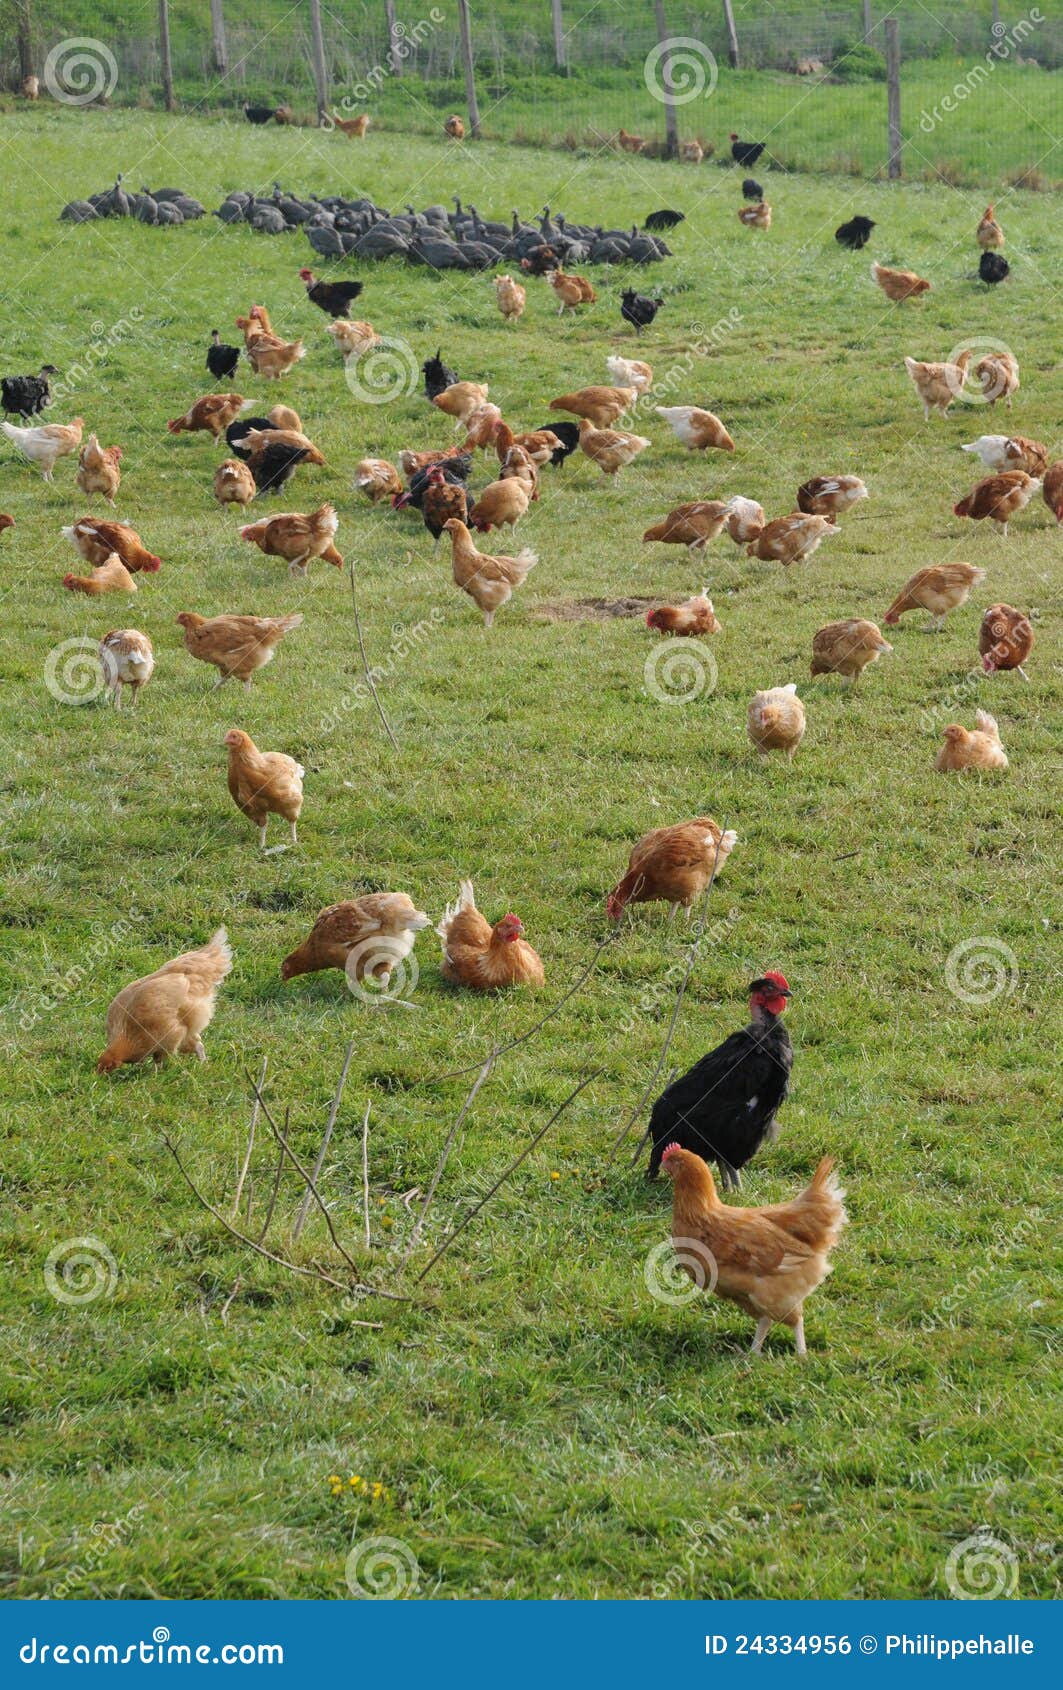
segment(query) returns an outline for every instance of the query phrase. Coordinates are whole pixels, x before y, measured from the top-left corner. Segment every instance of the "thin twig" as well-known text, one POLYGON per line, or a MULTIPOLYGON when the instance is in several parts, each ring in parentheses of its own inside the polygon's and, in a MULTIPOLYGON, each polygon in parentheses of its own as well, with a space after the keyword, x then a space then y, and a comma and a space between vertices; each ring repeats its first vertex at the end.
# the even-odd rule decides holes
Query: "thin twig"
MULTIPOLYGON (((680 984, 668 1029, 653 1073, 637 1104, 607 1153, 606 1161, 611 1162, 642 1110, 662 1071, 670 1046, 689 979, 703 939, 707 919, 709 898, 715 882, 723 835, 717 842, 712 871, 703 896, 701 917, 696 935, 688 956, 686 967, 680 984)), ((645 1133, 638 1147, 645 1141, 645 1133)))
POLYGON ((415 1283, 420 1283, 429 1271, 511 1175, 535 1148, 582 1090, 604 1071, 600 1068, 587 1075, 574 1089, 523 1151, 509 1166, 484 1196, 455 1227, 419 1274, 415 1283))
POLYGON ((352 553, 349 574, 351 596, 358 642, 365 675, 383 726, 394 749, 399 751, 399 746, 385 715, 369 665, 361 626, 355 589, 355 561, 352 553))
MULTIPOLYGON (((282 1148, 279 1158, 265 1218, 262 1228, 259 1234, 259 1239, 264 1239, 271 1224, 279 1192, 280 1184, 284 1168, 285 1154, 282 1148)), ((285 1119, 287 1123, 289 1112, 286 1108, 285 1119)))
MULTIPOLYGON (((350 1288, 342 1282, 316 1268, 302 1266, 272 1252, 234 1227, 201 1193, 184 1166, 176 1148, 165 1132, 160 1129, 161 1136, 171 1153, 187 1185, 204 1208, 237 1240, 273 1262, 298 1274, 316 1279, 344 1292, 348 1292, 350 1288)), ((378 1330, 382 1328, 382 1323, 354 1320, 353 1324, 378 1330)))
MULTIPOLYGON (((603 951, 617 939, 619 931, 619 927, 600 941, 590 962, 562 998, 537 1022, 516 1038, 495 1047, 494 1058, 507 1053, 529 1039, 551 1020, 578 991, 593 971, 603 951)), ((478 1070, 480 1063, 473 1063, 467 1067, 417 1082, 418 1084, 433 1085, 465 1076, 478 1070)))
POLYGON ((247 1146, 238 1178, 231 1211, 234 1216, 238 1213, 241 1199, 252 1156, 261 1100, 259 1094, 265 1079, 267 1068, 267 1058, 263 1057, 260 1077, 255 1092, 255 1100, 253 1104, 247 1146))
POLYGON ((498 1050, 493 1048, 467 1095, 462 1107, 446 1138, 440 1158, 398 1270, 399 1276, 403 1273, 411 1255, 418 1244, 425 1219, 448 1159, 454 1141, 480 1088, 487 1078, 498 1054, 498 1050))
POLYGON ((354 1040, 350 1039, 347 1048, 337 1088, 331 1104, 325 1132, 312 1172, 293 1230, 293 1242, 297 1242, 307 1218, 313 1189, 320 1175, 337 1116, 353 1052, 354 1040))
POLYGON ((371 1247, 371 1238, 369 1198, 368 1151, 368 1129, 371 1104, 371 1100, 367 1100, 364 1115, 362 1133, 362 1169, 363 1191, 364 1230, 365 1244, 367 1249, 371 1247))
POLYGON ((242 1275, 238 1274, 234 1283, 232 1290, 224 1303, 220 1312, 220 1318, 223 1324, 227 1324, 228 1312, 231 1305, 240 1291, 242 1284, 242 1275))

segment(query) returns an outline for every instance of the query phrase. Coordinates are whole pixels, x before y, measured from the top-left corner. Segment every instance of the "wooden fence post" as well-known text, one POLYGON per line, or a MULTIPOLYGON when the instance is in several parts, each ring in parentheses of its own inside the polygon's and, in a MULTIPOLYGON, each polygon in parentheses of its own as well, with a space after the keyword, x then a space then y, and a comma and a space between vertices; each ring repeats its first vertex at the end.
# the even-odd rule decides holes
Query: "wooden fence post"
MULTIPOLYGON (((678 156, 678 130, 675 104, 672 95, 671 59, 669 54, 663 52, 660 65, 662 92, 665 116, 666 140, 666 156, 671 159, 678 156)), ((664 0, 655 0, 656 21, 659 47, 663 48, 669 39, 664 12, 664 0)))
POLYGON ((311 46, 312 67, 316 93, 318 120, 319 126, 325 126, 329 118, 328 81, 326 69, 321 19, 320 0, 310 0, 311 46))
POLYGON ((724 18, 728 36, 728 51, 729 63, 733 69, 738 69, 740 64, 739 55, 739 46, 731 0, 723 0, 724 18))
POLYGON ((16 11, 16 31, 19 62, 19 81, 20 85, 33 74, 32 29, 31 0, 17 0, 16 11))
POLYGON ((567 67, 566 48, 562 12, 562 0, 551 0, 552 13, 555 68, 560 71, 564 71, 567 67))
POLYGON ((210 0, 210 8, 212 39, 212 54, 214 69, 221 74, 225 74, 228 69, 227 41, 223 5, 223 0, 210 0))
POLYGON ((865 42, 869 42, 873 33, 874 25, 871 0, 863 0, 863 32, 865 42))
POLYGON ((476 93, 474 67, 468 0, 457 0, 460 26, 461 51, 463 60, 465 84, 470 133, 473 138, 480 138, 480 120, 476 93))
POLYGON ((169 112, 176 110, 174 95, 169 20, 169 11, 168 0, 159 0, 158 13, 160 58, 161 62, 161 76, 165 108, 169 112))
POLYGON ((398 32, 395 7, 395 0, 385 0, 385 7, 388 41, 388 67, 392 74, 400 78, 403 74, 404 62, 395 49, 402 38, 398 32))
POLYGON ((885 19, 884 27, 885 31, 888 92, 888 142, 889 146, 888 175, 891 180, 900 178, 902 171, 902 155, 899 22, 895 17, 885 19))

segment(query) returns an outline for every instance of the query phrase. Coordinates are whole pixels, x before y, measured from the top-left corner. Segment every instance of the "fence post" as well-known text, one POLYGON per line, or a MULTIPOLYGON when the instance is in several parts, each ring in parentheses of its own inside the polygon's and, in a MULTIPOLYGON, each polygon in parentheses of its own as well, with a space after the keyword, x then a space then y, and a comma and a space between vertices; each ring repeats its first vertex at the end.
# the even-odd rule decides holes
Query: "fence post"
POLYGON ((31 0, 17 0, 16 15, 17 48, 19 59, 19 78, 20 86, 33 72, 31 0))
POLYGON ((889 144, 888 177, 892 180, 900 178, 902 171, 902 154, 899 21, 891 16, 884 21, 885 34, 888 92, 888 140, 889 144))
POLYGON ((459 17, 461 46, 470 132, 473 138, 480 139, 480 121, 475 84, 474 66, 468 0, 457 0, 459 17))
POLYGON ((567 69, 566 50, 562 12, 562 0, 551 0, 552 12, 555 68, 560 71, 567 69))
POLYGON ((160 57, 161 61, 161 76, 165 108, 169 112, 176 110, 174 96, 169 21, 169 11, 168 0, 159 0, 158 13, 160 57))
POLYGON ((397 45, 401 38, 398 30, 395 9, 395 0, 385 0, 385 9, 388 39, 388 67, 392 74, 400 78, 403 74, 404 65, 403 60, 396 51, 397 45))
POLYGON ((320 0, 310 0, 311 46, 312 67, 316 93, 318 121, 319 126, 325 126, 329 118, 328 105, 328 82, 326 70, 320 6, 320 0))
POLYGON ((731 0, 723 0, 723 8, 728 37, 728 55, 730 64, 733 69, 739 69, 739 47, 731 0))
POLYGON ((870 42, 874 28, 874 24, 871 0, 863 0, 863 32, 865 42, 870 42))
POLYGON ((212 38, 212 50, 213 64, 216 71, 222 74, 227 73, 228 65, 227 41, 223 5, 223 0, 210 0, 210 7, 212 38))
MULTIPOLYGON (((662 54, 661 71, 666 134, 666 157, 675 158, 678 154, 678 132, 676 110, 672 94, 671 59, 670 54, 662 54)), ((664 11, 664 0, 655 0, 655 6, 658 40, 659 45, 662 49, 669 40, 664 11)))

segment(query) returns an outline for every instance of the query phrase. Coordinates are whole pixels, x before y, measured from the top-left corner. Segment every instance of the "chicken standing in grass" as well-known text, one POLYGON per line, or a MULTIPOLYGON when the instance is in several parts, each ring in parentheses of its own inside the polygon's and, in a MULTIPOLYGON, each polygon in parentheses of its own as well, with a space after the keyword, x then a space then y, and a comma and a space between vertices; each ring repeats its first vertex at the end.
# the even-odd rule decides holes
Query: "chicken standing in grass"
POLYGON ((665 418, 678 440, 693 452, 711 449, 734 452, 736 445, 723 423, 711 412, 693 406, 654 406, 655 412, 665 418))
POLYGON ((99 655, 104 678, 112 693, 115 709, 122 709, 122 686, 129 686, 132 697, 132 707, 136 707, 140 689, 149 682, 154 671, 154 654, 152 644, 147 635, 136 629, 125 629, 108 632, 99 643, 99 655))
POLYGON ((17 427, 4 420, 0 422, 0 428, 28 461, 37 465, 44 480, 51 483, 55 465, 59 459, 78 450, 82 442, 83 418, 75 417, 70 425, 48 424, 35 427, 17 427))
POLYGON ((792 513, 765 524, 746 548, 747 555, 767 561, 778 561, 787 566, 811 557, 824 539, 840 532, 829 517, 792 513))
POLYGON ((224 459, 215 471, 213 482, 214 497, 220 505, 232 504, 243 507, 252 501, 256 494, 256 486, 253 474, 247 463, 235 458, 224 459))
POLYGON ((868 665, 877 661, 880 655, 891 653, 893 649, 872 621, 860 618, 851 618, 826 625, 814 635, 812 649, 811 675, 839 674, 852 686, 868 665))
POLYGON ((757 1321, 751 1352, 759 1355, 771 1327, 778 1322, 792 1327, 797 1357, 807 1355, 803 1319, 804 1302, 830 1272, 829 1257, 848 1219, 830 1156, 822 1158, 809 1186, 790 1202, 755 1208, 738 1208, 721 1203, 710 1168, 700 1157, 675 1145, 668 1145, 661 1161, 665 1173, 674 1180, 672 1242, 680 1265, 696 1285, 732 1302, 757 1321))
POLYGON ((805 709, 796 692, 796 683, 791 682, 786 685, 755 693, 750 703, 747 715, 747 727, 748 737, 763 760, 771 750, 784 751, 791 762, 805 733, 806 723, 805 709))
POLYGON ((1025 507, 1041 486, 1041 482, 1020 469, 985 478, 978 483, 973 490, 953 507, 954 515, 975 520, 990 520, 1002 537, 1007 538, 1010 519, 1025 507))
POLYGON ((764 528, 766 521, 765 511, 757 501, 741 496, 734 496, 727 502, 725 525, 730 538, 738 545, 747 545, 755 541, 764 528))
POLYGON ((100 446, 97 436, 94 432, 82 448, 79 457, 79 465, 75 479, 80 490, 88 496, 102 494, 113 508, 121 480, 120 461, 123 453, 118 445, 106 448, 100 446))
POLYGON ((604 475, 611 478, 617 477, 621 469, 633 462, 638 455, 652 444, 649 438, 610 429, 596 429, 586 417, 580 424, 580 446, 583 453, 594 462, 604 475))
POLYGON ((939 632, 949 611, 965 604, 972 587, 985 579, 986 571, 969 563, 956 561, 927 567, 916 572, 903 587, 889 608, 884 619, 886 625, 896 625, 903 614, 917 608, 925 608, 930 614, 929 632, 939 632))
POLYGON ((240 528, 241 539, 256 545, 266 556, 276 556, 289 560, 289 574, 305 577, 310 559, 318 557, 338 568, 343 568, 343 558, 333 543, 338 529, 338 518, 334 507, 328 502, 309 514, 283 513, 240 528))
POLYGON ((618 922, 627 904, 666 900, 670 905, 670 920, 681 906, 689 917, 692 906, 726 862, 739 837, 733 830, 722 830, 712 816, 702 816, 688 822, 654 829, 636 842, 630 854, 627 872, 608 895, 606 906, 608 919, 618 922))
POLYGON ((722 532, 730 514, 728 505, 718 499, 692 502, 678 506, 662 521, 647 529, 642 535, 643 543, 655 542, 686 545, 692 555, 701 551, 722 532))
POLYGON ((404 490, 402 479, 390 461, 382 459, 364 459, 356 466, 355 483, 359 491, 363 492, 372 504, 401 495, 404 490))
POLYGON ((1035 477, 1043 476, 1048 466, 1047 449, 1042 443, 1023 436, 985 435, 973 442, 961 445, 963 451, 977 454, 986 469, 997 472, 1020 469, 1035 477))
POLYGON ((184 432, 207 431, 217 440, 237 419, 248 402, 238 392, 203 396, 195 401, 185 414, 167 422, 167 431, 175 436, 184 432))
POLYGON ((309 973, 333 969, 344 970, 352 986, 368 979, 377 990, 386 990, 392 973, 413 950, 417 933, 432 925, 430 916, 416 908, 412 900, 404 893, 374 893, 328 906, 320 911, 308 936, 281 964, 281 978, 285 981, 309 973))
POLYGON ((868 490, 861 477, 850 475, 813 477, 797 489, 797 506, 801 513, 832 517, 844 513, 860 501, 869 497, 868 490))
POLYGON ((526 289, 519 283, 515 282, 509 274, 502 274, 494 278, 497 305, 505 323, 516 323, 522 315, 526 307, 526 289))
POLYGON ((991 407, 1000 399, 1004 399, 1008 408, 1012 409, 1012 397, 1020 386, 1020 375, 1018 361, 1009 351, 1001 350, 985 354, 974 367, 974 374, 981 385, 983 397, 991 407))
POLYGON ((260 849, 266 848, 268 815, 276 814, 288 821, 292 845, 297 843, 297 821, 302 808, 304 767, 284 753, 261 752, 247 733, 234 727, 225 734, 224 743, 228 750, 228 786, 231 797, 239 810, 258 828, 260 849))
POLYGON ((1016 608, 1006 603, 999 603, 989 607, 985 612, 980 627, 978 644, 983 670, 988 674, 1016 670, 1026 681, 1030 680, 1023 666, 1030 654, 1034 643, 1034 630, 1029 618, 1016 608))
POLYGON ((959 352, 952 362, 921 362, 907 356, 904 361, 907 372, 924 408, 924 420, 928 422, 934 410, 944 416, 963 393, 972 352, 969 348, 959 352))
POLYGON ((646 616, 646 625, 665 635, 676 637, 698 637, 722 632, 722 628, 706 590, 679 605, 665 605, 652 610, 646 616))
POLYGON ((892 302, 898 303, 916 298, 931 289, 931 282, 910 271, 889 268, 873 261, 869 272, 873 280, 892 302))
POLYGON ((218 668, 219 674, 216 687, 231 679, 240 679, 249 692, 253 673, 272 660, 276 647, 287 633, 303 623, 302 612, 276 618, 241 615, 223 615, 207 618, 195 613, 182 613, 175 619, 184 630, 184 643, 191 656, 218 668))
POLYGON ((447 908, 436 930, 442 942, 442 974, 447 980, 482 992, 521 986, 539 987, 545 983, 545 973, 541 959, 523 937, 523 923, 515 914, 508 914, 492 926, 476 907, 472 880, 460 882, 458 902, 447 908))
POLYGON ((213 1017, 218 986, 231 970, 233 957, 224 926, 201 948, 181 955, 120 991, 109 1006, 106 1019, 107 1045, 97 1062, 97 1072, 110 1073, 123 1064, 136 1064, 151 1057, 158 1066, 177 1053, 195 1054, 201 1062, 207 1059, 201 1036, 213 1017))
POLYGON ((130 573, 155 573, 161 568, 161 559, 146 548, 136 531, 127 524, 109 520, 86 517, 61 529, 63 536, 71 542, 86 561, 95 566, 103 565, 112 553, 116 553, 130 573))
POLYGON ((451 517, 443 524, 443 531, 450 535, 452 547, 452 571, 455 584, 472 598, 483 614, 485 627, 491 627, 496 613, 511 597, 515 587, 522 585, 528 573, 538 560, 534 552, 525 547, 516 557, 483 555, 474 547, 466 523, 451 517))

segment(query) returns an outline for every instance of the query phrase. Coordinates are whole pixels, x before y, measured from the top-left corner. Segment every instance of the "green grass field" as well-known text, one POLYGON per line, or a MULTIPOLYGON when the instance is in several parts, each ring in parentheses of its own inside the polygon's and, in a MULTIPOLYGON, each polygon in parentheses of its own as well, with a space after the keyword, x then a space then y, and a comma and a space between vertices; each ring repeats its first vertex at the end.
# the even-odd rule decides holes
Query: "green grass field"
MULTIPOLYGON (((4 1159, 6 1593, 22 1597, 345 1597, 348 1551, 383 1535, 417 1560, 417 1596, 948 1597, 948 1556, 983 1526, 1019 1596, 1058 1591, 1053 1472, 1060 1428, 1049 1323, 1060 1172, 1050 1060, 1058 1030, 1059 531, 1038 501, 1005 540, 950 513, 975 476, 958 443, 1011 427, 1060 449, 1057 284, 1063 241, 1052 196, 998 196, 1014 277, 991 294, 972 279, 979 194, 780 177, 768 236, 738 226, 732 178, 665 165, 371 136, 359 149, 328 135, 43 108, 3 120, 5 373, 55 362, 68 386, 55 420, 75 413, 126 454, 119 509, 165 562, 128 603, 65 594, 60 578, 77 560, 58 530, 85 509, 67 458, 49 487, 2 442, 3 580, 4 1159), (584 458, 544 473, 543 495, 516 535, 541 561, 489 634, 415 519, 368 509, 351 488, 357 459, 454 437, 417 391, 380 405, 358 398, 295 274, 309 247, 204 222, 174 231, 56 223, 64 199, 105 185, 116 172, 217 200, 237 184, 370 191, 387 204, 461 196, 495 215, 542 204, 623 224, 661 204, 686 207, 672 259, 647 278, 667 303, 637 353, 728 422, 735 455, 688 456, 652 411, 638 417, 654 444, 613 489, 584 458), (692 934, 654 905, 637 911, 580 990, 561 1003, 605 934, 603 900, 640 832, 708 810, 741 838, 715 890, 669 1060, 685 1066, 742 1022, 746 981, 769 965, 789 975, 795 1082, 777 1139, 747 1171, 746 1202, 781 1201, 829 1151, 842 1167, 851 1218, 829 1281, 808 1305, 808 1363, 778 1330, 754 1365, 747 1318, 712 1299, 672 1308, 648 1293, 643 1264, 670 1229, 669 1193, 606 1152, 653 1074, 692 934), (213 506, 209 436, 168 437, 164 424, 207 388, 205 342, 257 299, 309 352, 281 385, 241 377, 248 397, 295 404, 329 464, 298 475, 281 508, 333 499, 396 752, 367 703, 347 580, 318 564, 305 584, 236 539, 237 515, 213 506), (161 1139, 169 1134, 201 1190, 227 1214, 261 1060, 300 1157, 314 1156, 348 1039, 354 1057, 321 1189, 366 1278, 391 1286, 412 1224, 401 1194, 428 1184, 472 1077, 444 1080, 558 1008, 542 1031, 499 1059, 460 1132, 405 1283, 412 1302, 360 1301, 252 1256, 194 1201, 161 1139), (422 935, 411 1005, 363 1005, 335 972, 281 985, 277 966, 325 904, 370 888, 404 889, 437 918, 465 874, 491 919, 515 908, 548 971, 537 995, 474 999, 441 981, 435 935, 422 935), (206 1039, 210 1061, 96 1076, 106 1006, 117 989, 224 924, 237 956, 206 1039), (743 492, 781 515, 810 473, 860 472, 873 495, 808 564, 785 572, 716 541, 702 564, 640 537, 679 500, 743 492), (916 567, 956 557, 986 565, 989 579, 933 639, 908 617, 854 694, 807 676, 812 633, 829 619, 881 614, 916 567), (722 625, 691 703, 659 702, 644 669, 657 647, 641 619, 557 620, 547 610, 575 599, 687 595, 708 582, 722 625), (264 857, 226 794, 223 733, 234 724, 307 766, 300 848, 264 857), (45 682, 49 653, 130 624, 152 636, 158 667, 136 713, 59 701, 45 682), (306 618, 245 697, 185 654, 177 613, 300 609, 306 618), (926 426, 901 360, 1004 341, 1022 362, 1022 390, 1005 416, 969 404, 926 426), (807 704, 809 733, 792 769, 750 755, 744 717, 752 691, 794 678, 807 704), (892 308, 831 231, 857 207, 878 221, 871 253, 930 275, 934 291, 913 308, 892 308), (995 598, 1022 606, 1038 625, 1029 682, 977 670, 977 622, 995 598), (934 773, 941 726, 995 712, 1012 767, 997 779, 934 773), (601 1072, 422 1285, 411 1281, 453 1224, 589 1071, 601 1072), (114 1280, 84 1305, 55 1300, 44 1274, 51 1253, 88 1236, 114 1257, 114 1280), (369 1102, 372 1245, 362 1247, 360 1121, 369 1102)), ((360 312, 420 360, 438 347, 524 427, 545 423, 552 395, 605 378, 605 356, 637 351, 616 307, 622 274, 597 273, 598 306, 562 324, 542 283, 516 329, 502 326, 488 276, 443 277, 366 265, 360 312)), ((294 1248, 298 1263, 333 1271, 338 1260, 316 1216, 294 1248)), ((268 1138, 254 1158, 252 1226, 262 1226, 275 1164, 268 1138)), ((267 1242, 284 1254, 300 1190, 286 1177, 267 1242)))

